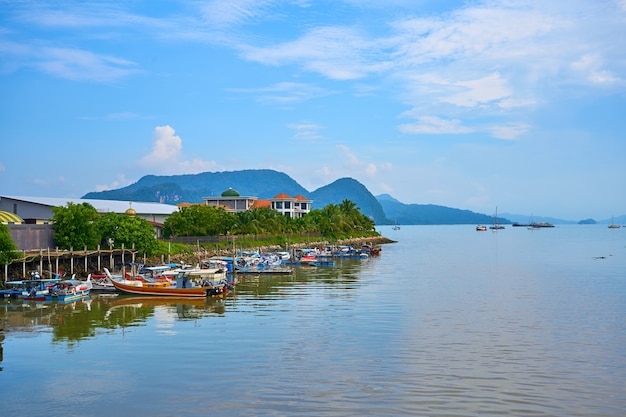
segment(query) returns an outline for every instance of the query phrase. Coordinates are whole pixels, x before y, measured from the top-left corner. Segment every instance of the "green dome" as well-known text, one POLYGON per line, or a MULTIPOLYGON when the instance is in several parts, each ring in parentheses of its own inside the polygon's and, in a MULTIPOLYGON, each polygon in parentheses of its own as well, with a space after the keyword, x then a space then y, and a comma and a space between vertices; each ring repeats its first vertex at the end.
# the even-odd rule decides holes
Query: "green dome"
POLYGON ((238 192, 233 189, 229 187, 229 188, 220 195, 223 197, 239 197, 240 195, 238 192))

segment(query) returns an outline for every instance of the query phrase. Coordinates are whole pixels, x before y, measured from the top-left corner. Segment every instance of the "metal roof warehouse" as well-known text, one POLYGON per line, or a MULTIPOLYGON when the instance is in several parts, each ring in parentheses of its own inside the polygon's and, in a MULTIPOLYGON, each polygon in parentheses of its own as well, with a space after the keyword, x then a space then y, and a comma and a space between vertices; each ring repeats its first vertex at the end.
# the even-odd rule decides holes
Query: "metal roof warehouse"
POLYGON ((91 205, 101 214, 111 212, 123 214, 130 208, 134 210, 137 216, 152 222, 163 223, 167 217, 178 210, 178 206, 159 203, 141 202, 134 202, 110 200, 83 199, 75 198, 45 197, 9 196, 0 196, 0 211, 5 211, 16 215, 23 219, 25 223, 36 224, 43 224, 48 223, 53 216, 52 211, 52 207, 61 207, 65 206, 70 202, 74 204, 78 204, 87 203, 91 205))

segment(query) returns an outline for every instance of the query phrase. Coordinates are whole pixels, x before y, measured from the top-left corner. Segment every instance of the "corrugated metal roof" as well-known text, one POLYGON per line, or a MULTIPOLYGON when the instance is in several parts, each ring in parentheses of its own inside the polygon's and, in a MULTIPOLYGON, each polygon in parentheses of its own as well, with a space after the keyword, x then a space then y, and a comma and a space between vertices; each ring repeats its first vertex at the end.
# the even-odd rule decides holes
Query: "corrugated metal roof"
POLYGON ((7 224, 11 223, 18 224, 19 224, 23 223, 23 219, 22 219, 18 216, 12 213, 4 211, 0 211, 0 223, 7 224))
POLYGON ((4 197, 42 205, 60 207, 66 206, 69 202, 76 204, 88 203, 94 207, 100 213, 112 212, 119 213, 124 213, 132 204, 132 208, 139 214, 157 214, 168 215, 178 211, 178 207, 174 205, 164 204, 160 203, 127 201, 87 199, 52 197, 38 197, 16 196, 4 196, 4 197))

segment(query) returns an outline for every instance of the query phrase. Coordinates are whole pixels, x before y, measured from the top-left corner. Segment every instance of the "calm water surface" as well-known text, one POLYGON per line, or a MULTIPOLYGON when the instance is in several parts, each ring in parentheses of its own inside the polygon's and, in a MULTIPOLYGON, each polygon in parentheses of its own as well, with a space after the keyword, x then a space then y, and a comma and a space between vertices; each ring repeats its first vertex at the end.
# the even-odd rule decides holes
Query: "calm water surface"
POLYGON ((0 323, 2 416, 62 416, 456 416, 626 416, 626 229, 575 225, 534 231, 510 227, 500 232, 475 232, 473 226, 404 226, 398 232, 382 226, 379 231, 398 242, 384 246, 382 256, 364 261, 343 261, 333 268, 300 269, 292 276, 245 277, 232 295, 224 299, 188 302, 130 297, 92 296, 89 301, 66 305, 0 302, 0 323))

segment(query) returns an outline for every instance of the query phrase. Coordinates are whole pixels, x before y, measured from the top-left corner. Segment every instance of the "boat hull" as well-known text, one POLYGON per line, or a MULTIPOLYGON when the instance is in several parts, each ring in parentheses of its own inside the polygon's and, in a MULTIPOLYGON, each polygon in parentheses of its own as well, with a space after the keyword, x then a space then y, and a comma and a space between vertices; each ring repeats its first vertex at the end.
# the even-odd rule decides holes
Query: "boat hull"
POLYGON ((49 295, 45 297, 45 300, 50 301, 68 302, 75 301, 82 299, 88 296, 91 290, 85 290, 83 291, 77 291, 76 293, 63 295, 49 295))
POLYGON ((226 293, 229 291, 227 287, 202 286, 186 288, 181 288, 169 286, 145 286, 129 285, 113 280, 112 281, 113 285, 120 291, 124 293, 138 295, 164 296, 181 297, 194 297, 199 298, 226 293))

